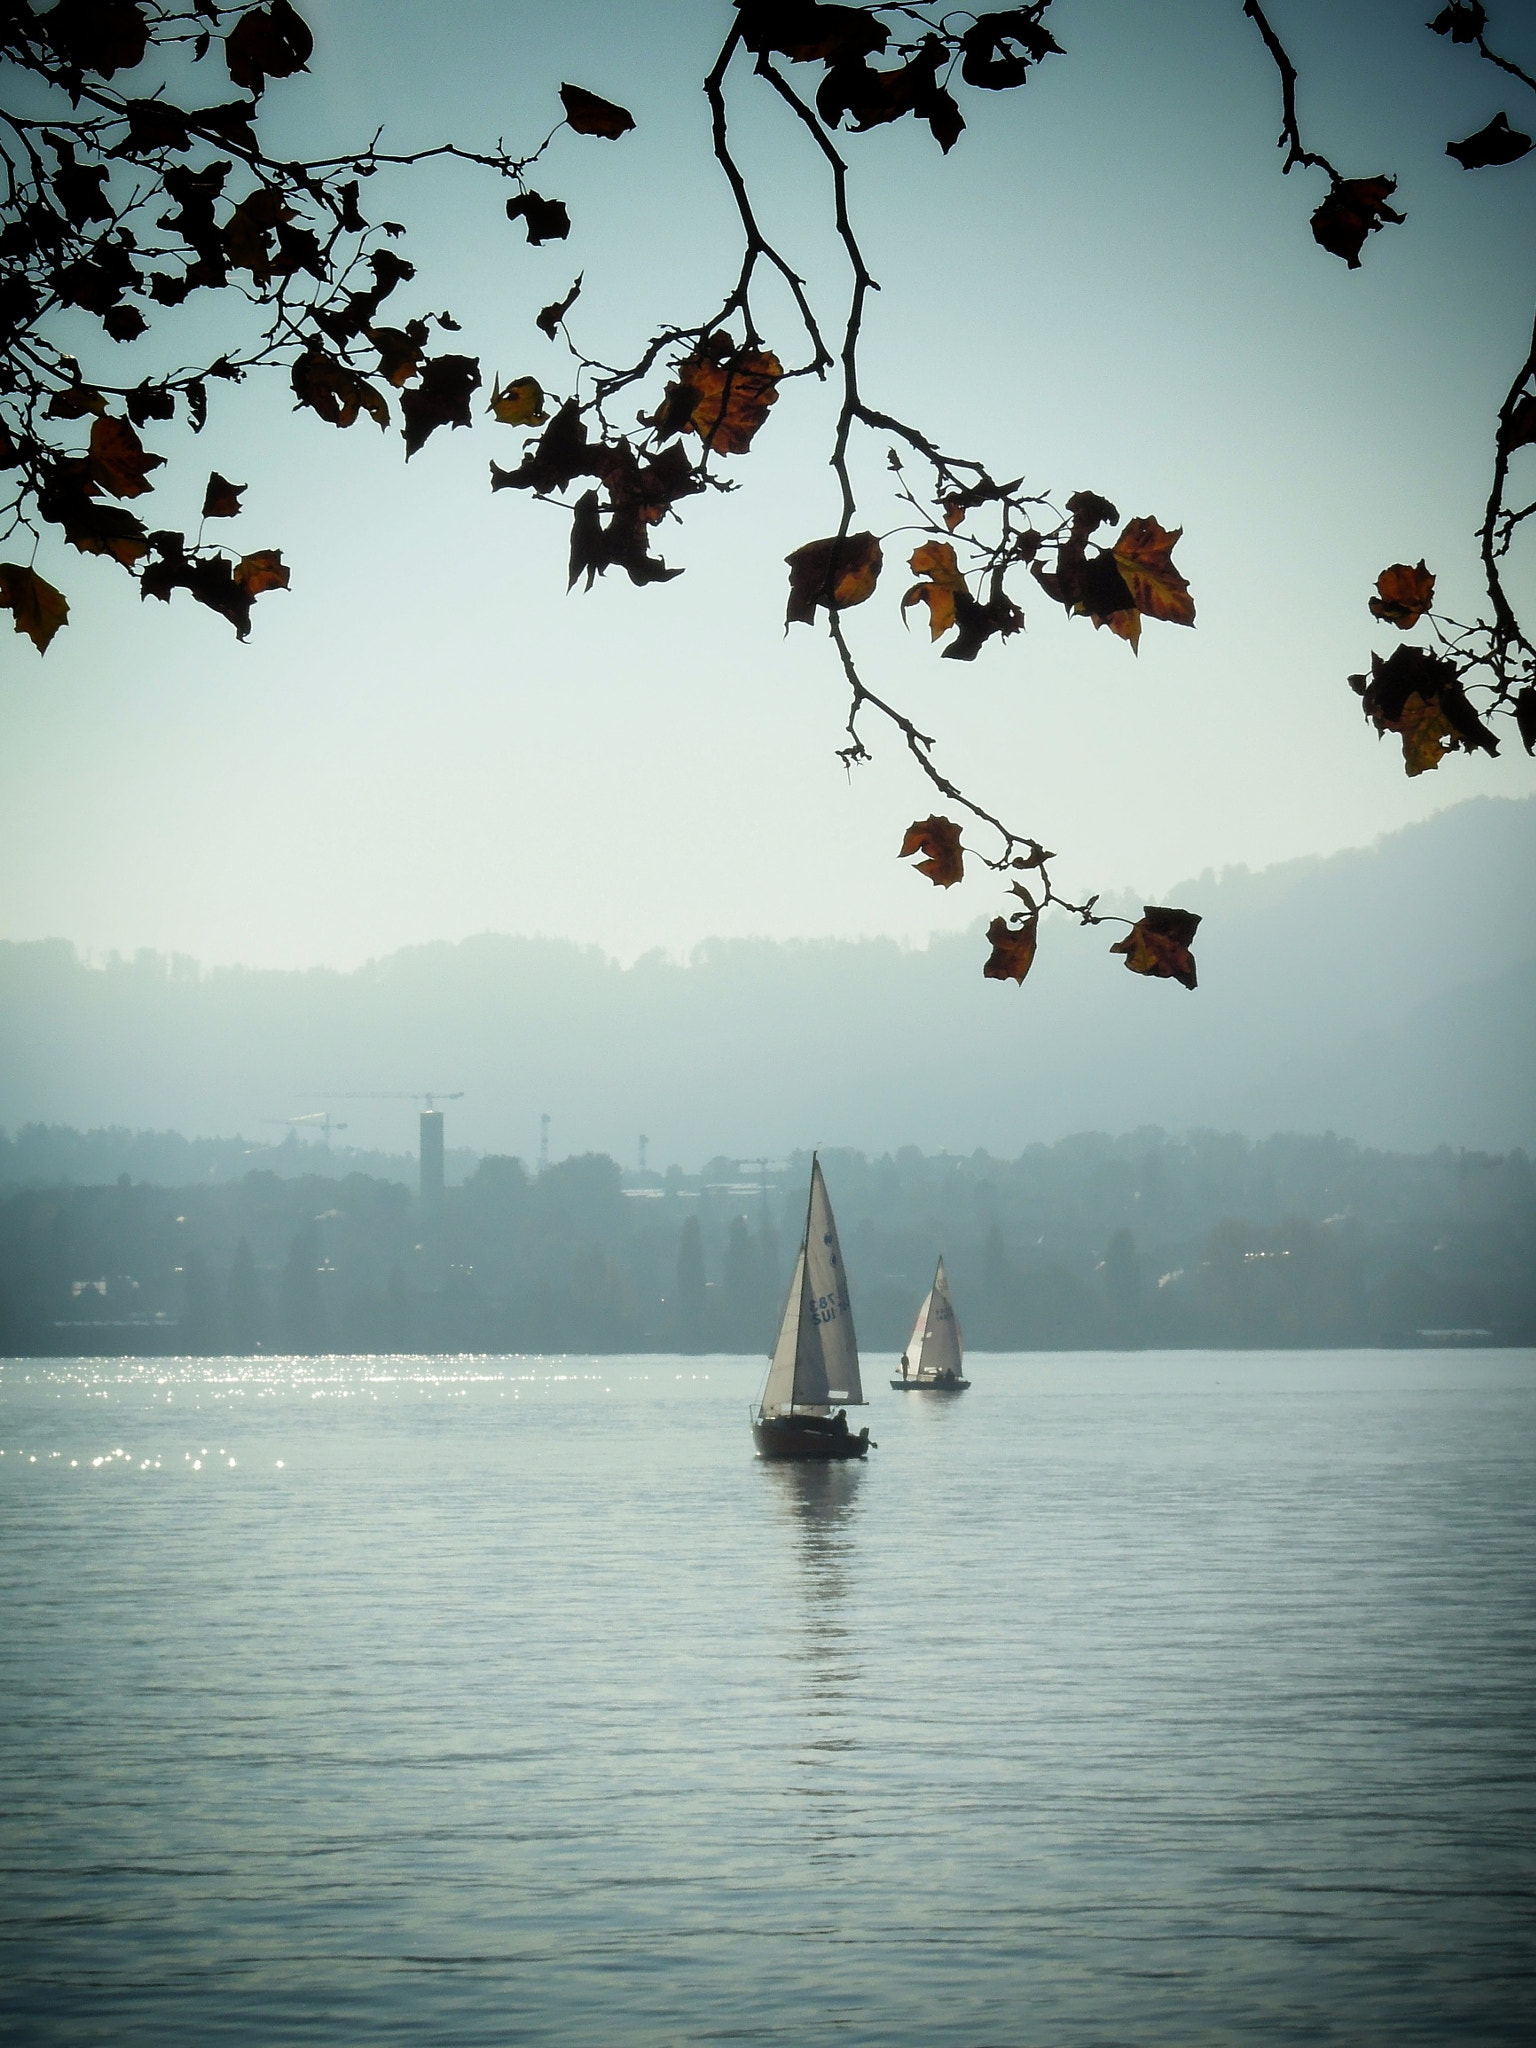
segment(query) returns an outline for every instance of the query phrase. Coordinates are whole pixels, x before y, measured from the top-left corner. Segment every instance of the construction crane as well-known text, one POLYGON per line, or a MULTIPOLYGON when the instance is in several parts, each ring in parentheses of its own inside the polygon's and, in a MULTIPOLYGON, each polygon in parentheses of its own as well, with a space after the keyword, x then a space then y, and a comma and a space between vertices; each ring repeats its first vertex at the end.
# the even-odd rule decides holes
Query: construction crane
POLYGON ((329 1150, 332 1131, 345 1131, 348 1127, 346 1123, 334 1120, 327 1110, 288 1118, 270 1118, 262 1120, 264 1124, 286 1126, 294 1129, 316 1127, 323 1131, 325 1145, 329 1150))
POLYGON ((433 1110, 435 1102, 461 1100, 465 1091, 439 1091, 341 1091, 333 1093, 332 1099, 408 1101, 424 1103, 429 1113, 433 1110))

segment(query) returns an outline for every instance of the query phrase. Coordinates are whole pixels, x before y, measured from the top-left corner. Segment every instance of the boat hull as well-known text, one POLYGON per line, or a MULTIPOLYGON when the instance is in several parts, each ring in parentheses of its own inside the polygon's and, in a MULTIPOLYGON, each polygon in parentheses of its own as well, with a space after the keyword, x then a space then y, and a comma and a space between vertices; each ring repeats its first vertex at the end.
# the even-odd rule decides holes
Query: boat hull
POLYGON ((920 1379, 913 1377, 904 1378, 896 1377, 889 1382, 892 1388, 899 1391, 917 1391, 954 1394, 967 1390, 972 1383, 964 1378, 945 1379, 935 1378, 920 1379))
POLYGON ((753 1417, 753 1438, 759 1455, 767 1461, 821 1461, 863 1459, 872 1445, 867 1427, 855 1434, 848 1429, 846 1417, 793 1416, 753 1417))

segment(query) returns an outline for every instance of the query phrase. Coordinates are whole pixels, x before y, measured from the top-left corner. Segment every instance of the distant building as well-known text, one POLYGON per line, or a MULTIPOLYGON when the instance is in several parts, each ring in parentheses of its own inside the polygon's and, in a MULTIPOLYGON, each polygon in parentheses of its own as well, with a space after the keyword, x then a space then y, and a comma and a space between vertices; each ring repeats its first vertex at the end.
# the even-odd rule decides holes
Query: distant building
POLYGON ((435 1209, 441 1206, 444 1190, 444 1112, 427 1110, 420 1113, 420 1196, 423 1206, 435 1209))

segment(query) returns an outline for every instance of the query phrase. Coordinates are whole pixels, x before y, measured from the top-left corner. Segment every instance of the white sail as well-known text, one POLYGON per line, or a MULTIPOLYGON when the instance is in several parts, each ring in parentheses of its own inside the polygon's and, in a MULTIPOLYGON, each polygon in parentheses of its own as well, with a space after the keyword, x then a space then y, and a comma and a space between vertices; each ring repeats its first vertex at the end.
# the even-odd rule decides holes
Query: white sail
POLYGON ((961 1376, 963 1349, 960 1327, 950 1300, 942 1256, 938 1262, 934 1283, 920 1311, 908 1355, 911 1371, 915 1377, 926 1379, 951 1375, 957 1378, 961 1376))
POLYGON ((800 1340, 805 1290, 805 1251, 802 1245, 796 1264, 760 1405, 760 1413, 775 1414, 788 1409, 795 1401, 796 1361, 800 1340))
POLYGON ((819 1162, 813 1159, 806 1241, 806 1302, 818 1339, 815 1359, 807 1359, 807 1390, 802 1394, 800 1367, 796 1374, 796 1401, 815 1401, 838 1405, 863 1405, 864 1401, 850 1299, 835 1225, 819 1162), (809 1391, 812 1380, 819 1380, 820 1393, 809 1391))

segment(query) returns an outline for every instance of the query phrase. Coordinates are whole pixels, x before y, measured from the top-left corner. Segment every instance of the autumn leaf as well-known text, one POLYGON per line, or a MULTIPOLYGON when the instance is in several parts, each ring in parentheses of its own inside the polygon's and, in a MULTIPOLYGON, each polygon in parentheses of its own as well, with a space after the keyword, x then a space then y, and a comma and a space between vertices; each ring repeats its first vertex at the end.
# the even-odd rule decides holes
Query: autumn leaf
POLYGON ((110 80, 118 69, 134 69, 143 59, 148 41, 148 27, 140 7, 131 0, 64 0, 40 19, 35 32, 42 35, 64 61, 110 80))
POLYGON ((582 275, 579 275, 563 298, 544 307, 537 316, 535 324, 551 341, 555 340, 557 330, 582 289, 582 275))
POLYGON ((736 349, 727 335, 710 336, 698 351, 677 365, 677 380, 670 385, 652 422, 663 439, 684 430, 696 435, 713 451, 723 455, 746 453, 777 397, 777 385, 784 373, 779 359, 769 352, 736 349))
POLYGON ((1370 600, 1369 608, 1372 615, 1405 631, 1410 629, 1429 611, 1434 596, 1435 580, 1422 558, 1416 568, 1400 563, 1389 566, 1377 579, 1378 596, 1370 600))
POLYGON ((282 562, 280 550, 259 550, 243 557, 233 570, 233 578, 236 584, 249 593, 252 598, 272 589, 287 589, 290 585, 290 569, 282 562))
POLYGON ((930 641, 936 640, 956 625, 956 592, 968 594, 964 578, 959 570, 954 547, 946 542, 928 542, 919 546, 910 557, 910 568, 917 574, 928 579, 913 586, 902 599, 903 620, 908 609, 917 603, 925 603, 930 614, 930 641))
POLYGON ((1517 729, 1527 754, 1536 754, 1536 685, 1527 684, 1516 695, 1514 706, 1517 729))
POLYGON ((369 339, 378 350, 380 357, 379 373, 393 388, 400 389, 420 373, 428 339, 428 329, 425 322, 413 319, 404 329, 385 326, 372 326, 367 330, 369 339))
POLYGON ((994 571, 990 599, 984 603, 973 597, 964 588, 953 593, 955 619, 958 629, 955 639, 943 651, 944 659, 970 662, 994 635, 1010 636, 1020 630, 1024 622, 1024 614, 1006 595, 1002 586, 1002 571, 994 571))
POLYGON ((1475 43, 1486 27, 1487 17, 1480 0, 1451 0, 1428 25, 1432 31, 1460 44, 1475 43))
POLYGON ((1510 451, 1522 446, 1536 443, 1536 394, 1526 393, 1519 398, 1511 411, 1507 431, 1507 446, 1510 451))
POLYGON ((314 343, 295 360, 291 372, 291 384, 299 405, 316 411, 323 420, 340 428, 348 428, 364 410, 384 429, 391 423, 387 401, 369 382, 314 343))
POLYGON ((1202 918, 1183 909, 1147 906, 1124 940, 1111 945, 1110 952, 1125 956, 1126 967, 1135 973, 1160 978, 1173 978, 1192 991, 1197 987, 1196 965, 1189 949, 1202 918))
POLYGON ((841 539, 833 537, 805 544, 785 558, 790 571, 790 593, 785 623, 814 623, 815 607, 819 604, 833 610, 846 609, 866 601, 875 589, 883 561, 879 539, 871 532, 858 532, 841 539))
POLYGON ((902 841, 899 858, 906 858, 921 851, 926 857, 917 863, 917 871, 929 877, 937 887, 949 888, 963 879, 963 852, 961 844, 961 827, 949 819, 935 815, 910 824, 902 841))
POLYGON ((901 67, 889 72, 876 71, 861 59, 833 62, 815 97, 817 112, 829 128, 837 128, 846 115, 857 132, 890 122, 910 113, 926 121, 946 155, 966 125, 952 96, 938 84, 939 74, 948 61, 949 49, 942 38, 929 34, 901 67))
POLYGON ((420 384, 401 393, 401 408, 404 416, 407 459, 419 449, 432 432, 442 425, 471 426, 470 401, 481 380, 477 359, 452 354, 428 360, 422 364, 420 384))
POLYGON ((576 133, 610 139, 616 139, 635 128, 635 121, 627 110, 580 87, 565 83, 560 87, 560 95, 568 124, 576 133))
POLYGON ((1034 17, 1033 10, 1015 9, 981 16, 961 38, 963 81, 973 86, 995 90, 1007 89, 1024 83, 1029 65, 1052 53, 1062 54, 1061 47, 1034 17))
MULTIPOLYGON (((1164 530, 1153 517, 1132 518, 1112 547, 1113 560, 1138 612, 1148 618, 1193 627, 1196 611, 1186 580, 1171 562, 1172 550, 1182 535, 1182 529, 1164 530)), ((1112 616, 1106 622, 1114 625, 1112 616)))
POLYGON ((202 509, 202 518, 230 518, 240 515, 240 499, 247 486, 232 484, 215 470, 210 474, 202 509))
POLYGON ((564 203, 558 200, 549 200, 534 192, 528 192, 507 201, 505 210, 509 221, 524 220, 529 243, 536 246, 551 240, 562 240, 568 237, 571 225, 569 215, 564 203))
POLYGON ((286 0, 271 0, 271 4, 247 12, 224 40, 224 51, 231 81, 258 96, 264 91, 266 76, 285 78, 304 69, 313 50, 313 37, 307 25, 286 0))
POLYGON ((0 607, 13 611, 14 629, 30 638, 40 654, 45 653, 53 637, 68 618, 69 607, 65 596, 29 567, 10 563, 0 563, 0 607))
POLYGON ((1532 149, 1532 137, 1510 127, 1506 114, 1501 110, 1484 128, 1459 142, 1448 143, 1445 151, 1466 170, 1509 164, 1525 156, 1532 149))
POLYGON ((1387 203, 1396 186, 1396 179, 1382 176, 1376 178, 1337 181, 1311 217, 1312 234, 1321 247, 1345 260, 1349 268, 1360 268, 1360 253, 1367 236, 1387 223, 1402 224, 1406 218, 1387 203))
POLYGON ((131 499, 152 490, 147 473, 163 465, 164 458, 145 452, 131 424, 126 420, 103 415, 94 421, 91 432, 88 458, 91 476, 98 485, 119 499, 131 499))
POLYGON ((1350 676, 1350 685, 1362 699, 1362 709, 1380 734, 1395 732, 1402 738, 1405 772, 1411 777, 1437 767, 1446 752, 1459 748, 1497 754, 1500 745, 1467 698, 1454 662, 1421 647, 1401 645, 1387 660, 1373 653, 1371 676, 1350 676))
POLYGON ((548 416, 544 410, 544 394, 538 381, 530 376, 511 381, 503 390, 498 379, 493 380, 493 395, 488 409, 500 423, 515 426, 537 426, 546 424, 548 416))
POLYGON ((234 565, 221 555, 188 555, 181 532, 159 532, 150 537, 155 559, 146 565, 140 577, 140 596, 168 602, 176 589, 186 589, 196 601, 232 622, 242 642, 248 637, 254 598, 266 590, 288 587, 289 573, 276 549, 255 552, 234 565))
POLYGON ((818 3, 814 0, 736 0, 745 47, 757 54, 776 52, 795 62, 820 62, 832 64, 883 52, 889 42, 889 29, 863 7, 818 3))
POLYGON ((98 416, 106 411, 106 401, 101 392, 90 386, 81 384, 53 393, 44 416, 53 419, 76 419, 87 415, 98 416))
POLYGON ((649 524, 640 505, 631 503, 615 507, 607 521, 603 521, 597 491, 589 490, 576 503, 573 514, 568 590, 584 572, 588 591, 593 587, 594 578, 611 566, 622 567, 636 586, 670 580, 682 573, 649 553, 649 524))
POLYGON ((91 475, 88 458, 77 463, 61 465, 38 494, 38 511, 46 522, 60 526, 67 541, 82 553, 107 555, 129 569, 149 551, 143 522, 122 506, 102 504, 91 494, 97 487, 91 475))
POLYGON ((1008 918, 997 916, 989 925, 986 936, 992 951, 982 970, 984 978, 1000 980, 1009 979, 1021 984, 1029 973, 1037 950, 1039 917, 1031 899, 1015 885, 1015 893, 1026 895, 1027 907, 1008 918))

